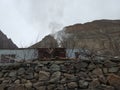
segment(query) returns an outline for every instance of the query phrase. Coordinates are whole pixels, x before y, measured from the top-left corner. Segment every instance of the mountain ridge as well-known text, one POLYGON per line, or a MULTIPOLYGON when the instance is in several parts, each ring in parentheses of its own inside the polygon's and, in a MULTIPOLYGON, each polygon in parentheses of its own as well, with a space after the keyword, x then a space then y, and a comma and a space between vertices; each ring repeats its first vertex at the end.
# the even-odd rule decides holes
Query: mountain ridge
MULTIPOLYGON (((56 35, 50 35, 54 37, 58 43, 60 47, 67 48, 85 48, 99 50, 107 50, 116 51, 116 50, 120 45, 120 39, 119 41, 120 35, 120 20, 108 20, 102 19, 104 20, 97 20, 90 22, 89 22, 82 24, 76 24, 64 27, 63 30, 57 32, 56 35), (53 36, 57 36, 57 38, 55 37, 53 36)), ((43 38, 42 43, 44 43, 45 42, 43 38)), ((45 46, 42 46, 43 48, 47 46, 45 43, 45 46)), ((50 39, 48 38, 47 38, 48 40, 50 39)), ((40 42, 37 43, 40 44, 40 42)), ((34 47, 35 49, 35 46, 34 47)))
POLYGON ((0 29, 0 49, 13 49, 18 48, 17 45, 16 46, 10 38, 8 38, 0 29))

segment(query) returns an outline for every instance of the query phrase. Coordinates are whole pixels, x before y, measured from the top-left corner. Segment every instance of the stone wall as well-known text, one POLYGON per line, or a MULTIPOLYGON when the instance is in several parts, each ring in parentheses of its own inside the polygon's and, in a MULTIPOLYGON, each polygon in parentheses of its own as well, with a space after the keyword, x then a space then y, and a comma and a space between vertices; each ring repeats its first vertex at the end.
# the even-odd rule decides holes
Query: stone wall
POLYGON ((19 63, 10 64, 4 65, 0 65, 0 90, 120 90, 120 60, 118 59, 110 59, 106 60, 76 60, 56 61, 39 61, 37 60, 29 62, 19 63))

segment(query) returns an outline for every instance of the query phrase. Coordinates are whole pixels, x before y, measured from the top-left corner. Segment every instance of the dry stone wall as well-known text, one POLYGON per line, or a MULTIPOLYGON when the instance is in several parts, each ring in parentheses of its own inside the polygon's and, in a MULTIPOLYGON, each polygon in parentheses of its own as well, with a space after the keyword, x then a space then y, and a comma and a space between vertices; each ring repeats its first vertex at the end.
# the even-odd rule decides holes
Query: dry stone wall
POLYGON ((10 64, 4 65, 0 65, 0 90, 120 90, 120 60, 118 59, 110 59, 106 60, 76 60, 56 61, 39 61, 37 60, 29 62, 19 63, 10 64))

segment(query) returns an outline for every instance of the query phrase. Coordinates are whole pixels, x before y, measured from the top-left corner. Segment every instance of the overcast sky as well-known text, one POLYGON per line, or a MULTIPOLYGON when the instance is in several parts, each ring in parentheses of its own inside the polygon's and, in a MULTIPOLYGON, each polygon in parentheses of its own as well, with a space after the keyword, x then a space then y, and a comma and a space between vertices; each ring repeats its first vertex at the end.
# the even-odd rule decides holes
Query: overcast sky
POLYGON ((65 25, 66 26, 78 23, 83 23, 95 20, 102 19, 120 19, 120 0, 0 0, 0 28, 8 37, 12 39, 14 43, 18 45, 20 47, 25 47, 30 45, 36 42, 41 40, 44 36, 50 33, 53 33, 57 31, 62 29, 65 25))

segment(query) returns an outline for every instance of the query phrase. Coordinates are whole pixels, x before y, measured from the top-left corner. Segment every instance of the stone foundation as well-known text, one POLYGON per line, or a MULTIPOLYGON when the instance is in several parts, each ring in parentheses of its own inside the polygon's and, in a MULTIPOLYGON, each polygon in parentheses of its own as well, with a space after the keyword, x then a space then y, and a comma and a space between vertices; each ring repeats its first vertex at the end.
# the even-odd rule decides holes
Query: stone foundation
POLYGON ((110 59, 112 60, 75 60, 57 61, 37 61, 39 60, 29 62, 19 63, 10 64, 4 65, 0 65, 0 71, 1 69, 0 76, 0 90, 120 90, 120 60, 116 60, 110 59))

